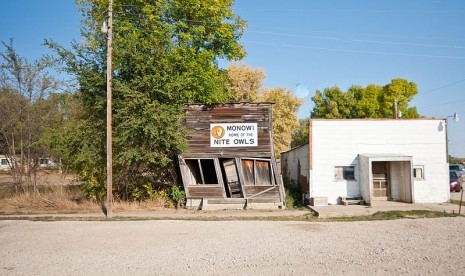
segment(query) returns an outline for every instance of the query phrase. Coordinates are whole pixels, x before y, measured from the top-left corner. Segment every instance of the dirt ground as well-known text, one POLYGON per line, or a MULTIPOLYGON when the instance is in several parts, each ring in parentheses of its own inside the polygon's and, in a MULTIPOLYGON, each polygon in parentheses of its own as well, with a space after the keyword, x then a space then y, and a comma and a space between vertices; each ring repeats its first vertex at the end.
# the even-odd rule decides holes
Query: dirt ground
POLYGON ((465 249, 465 236, 461 230, 465 228, 465 217, 416 219, 364 222, 296 222, 270 221, 150 221, 54 222, 0 221, 0 275, 311 275, 464 275, 465 264, 462 260, 465 249))

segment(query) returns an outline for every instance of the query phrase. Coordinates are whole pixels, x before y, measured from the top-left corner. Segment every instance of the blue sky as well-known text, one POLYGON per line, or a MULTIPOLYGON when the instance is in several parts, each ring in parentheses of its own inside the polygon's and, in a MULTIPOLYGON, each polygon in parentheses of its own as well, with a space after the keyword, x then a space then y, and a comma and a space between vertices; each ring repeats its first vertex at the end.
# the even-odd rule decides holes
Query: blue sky
MULTIPOLYGON (((263 68, 267 74, 265 87, 284 87, 296 91, 309 90, 299 114, 302 118, 308 116, 312 107, 310 98, 315 91, 334 86, 347 90, 351 85, 386 84, 395 78, 404 78, 417 84, 420 92, 410 104, 418 108, 420 115, 442 118, 458 113, 462 121, 456 124, 449 120, 449 148, 452 155, 465 157, 465 1, 459 0, 318 0, 313 1, 305 0, 236 0, 234 7, 236 13, 248 22, 248 27, 241 41, 245 47, 248 56, 242 61, 253 67, 263 68)), ((73 0, 0 0, 0 40, 6 41, 13 36, 15 47, 20 55, 32 60, 50 51, 41 45, 45 38, 51 38, 63 45, 69 45, 72 39, 80 40, 79 31, 80 15, 73 0)))

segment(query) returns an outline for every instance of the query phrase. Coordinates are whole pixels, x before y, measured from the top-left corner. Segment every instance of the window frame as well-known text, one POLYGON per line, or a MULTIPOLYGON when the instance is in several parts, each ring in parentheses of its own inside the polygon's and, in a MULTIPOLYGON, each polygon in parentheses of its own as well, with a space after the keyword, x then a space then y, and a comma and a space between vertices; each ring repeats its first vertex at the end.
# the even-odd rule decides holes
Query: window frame
POLYGON ((240 158, 241 173, 242 173, 244 181, 243 185, 248 187, 261 186, 271 187, 276 186, 275 174, 274 173, 272 161, 271 159, 261 158, 254 158, 247 157, 243 158, 240 158), (268 163, 269 170, 270 172, 269 174, 270 184, 257 184, 257 172, 256 174, 257 168, 257 161, 266 162, 268 163), (253 161, 253 175, 254 183, 252 184, 247 183, 244 170, 243 162, 244 160, 251 161, 253 161))
POLYGON ((186 186, 195 187, 203 186, 206 187, 211 187, 220 186, 222 181, 219 175, 218 174, 218 169, 217 158, 183 158, 183 162, 185 166, 186 174, 188 178, 188 185, 186 186), (215 177, 217 181, 216 182, 218 183, 205 183, 205 180, 204 171, 202 168, 202 164, 201 160, 209 160, 213 161, 213 166, 215 169, 215 177), (197 183, 197 180, 194 173, 192 171, 188 164, 188 163, 192 161, 192 160, 197 161, 197 167, 195 167, 199 169, 200 178, 202 182, 203 183, 197 183), (191 180, 195 180, 195 182, 193 181, 191 180))
POLYGON ((356 172, 355 168, 357 167, 354 165, 350 165, 348 166, 334 166, 334 181, 338 182, 351 181, 357 181, 356 172), (351 168, 352 172, 353 178, 346 178, 346 172, 345 170, 349 168, 351 168), (341 172, 339 173, 338 171, 340 168, 341 172))

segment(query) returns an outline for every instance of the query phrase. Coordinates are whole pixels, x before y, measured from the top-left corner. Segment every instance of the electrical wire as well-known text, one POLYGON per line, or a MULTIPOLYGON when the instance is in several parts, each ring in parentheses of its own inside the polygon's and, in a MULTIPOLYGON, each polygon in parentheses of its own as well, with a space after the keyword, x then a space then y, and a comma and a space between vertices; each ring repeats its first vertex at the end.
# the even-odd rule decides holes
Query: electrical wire
POLYGON ((297 48, 308 49, 322 50, 329 51, 346 52, 355 53, 364 53, 368 54, 387 55, 400 56, 419 57, 437 58, 456 59, 465 59, 465 56, 454 56, 438 55, 416 54, 411 54, 399 53, 389 52, 373 51, 355 50, 351 50, 334 48, 318 47, 301 45, 285 44, 270 43, 266 42, 252 41, 241 41, 245 43, 267 45, 281 47, 297 48))

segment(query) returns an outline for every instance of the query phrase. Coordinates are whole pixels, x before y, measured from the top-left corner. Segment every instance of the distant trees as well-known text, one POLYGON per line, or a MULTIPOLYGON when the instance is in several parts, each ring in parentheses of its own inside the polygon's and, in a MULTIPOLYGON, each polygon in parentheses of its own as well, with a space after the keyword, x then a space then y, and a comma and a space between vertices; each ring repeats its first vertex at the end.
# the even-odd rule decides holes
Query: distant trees
POLYGON ((259 68, 253 68, 244 64, 239 64, 233 63, 227 68, 228 81, 231 92, 230 97, 232 101, 238 101, 255 102, 259 101, 275 103, 272 109, 273 114, 273 125, 274 147, 275 155, 278 159, 281 152, 289 149, 291 141, 291 133, 298 127, 297 116, 298 110, 303 101, 292 94, 291 91, 281 87, 271 89, 262 87, 266 75, 264 70, 259 68))
POLYGON ((311 118, 394 118, 397 104, 397 111, 401 113, 403 118, 418 118, 419 115, 415 107, 409 107, 408 104, 418 92, 416 84, 403 79, 398 78, 391 81, 391 83, 382 86, 371 84, 366 87, 358 86, 351 86, 348 91, 344 92, 337 87, 325 88, 322 93, 318 89, 312 99, 315 105, 311 114, 311 118))
POLYGON ((53 77, 49 75, 48 70, 52 67, 51 59, 44 57, 32 62, 18 55, 13 46, 13 39, 8 44, 2 41, 4 51, 0 51, 0 108, 1 112, 0 127, 0 151, 11 156, 15 162, 13 172, 14 179, 17 186, 22 186, 24 177, 26 176, 26 184, 36 189, 36 185, 34 175, 39 164, 38 159, 47 156, 47 150, 40 142, 46 126, 58 119, 57 109, 50 97, 59 89, 59 82, 53 77), (19 158, 15 157, 19 154, 19 158))
MULTIPOLYGON (((341 119, 366 118, 394 118, 399 115, 403 118, 416 118, 420 117, 415 107, 410 107, 409 103, 418 92, 417 85, 413 82, 409 82, 404 79, 398 78, 392 80, 390 83, 383 86, 372 84, 365 87, 354 85, 345 92, 336 86, 324 89, 322 93, 319 89, 312 98, 314 106, 310 118, 341 119), (398 113, 396 115, 396 106, 398 113)), ((308 124, 307 119, 299 121, 300 127, 293 132, 292 137, 291 146, 294 147, 302 145, 308 142, 308 124)))

